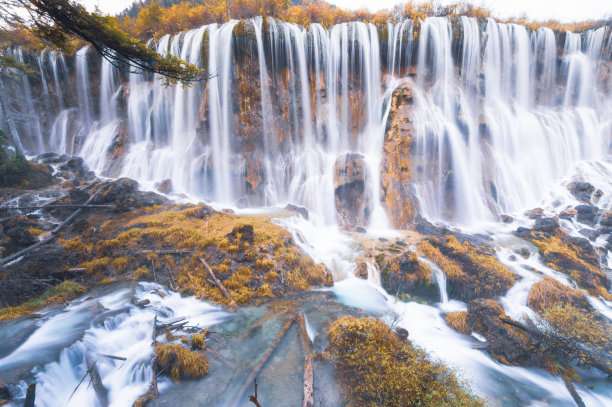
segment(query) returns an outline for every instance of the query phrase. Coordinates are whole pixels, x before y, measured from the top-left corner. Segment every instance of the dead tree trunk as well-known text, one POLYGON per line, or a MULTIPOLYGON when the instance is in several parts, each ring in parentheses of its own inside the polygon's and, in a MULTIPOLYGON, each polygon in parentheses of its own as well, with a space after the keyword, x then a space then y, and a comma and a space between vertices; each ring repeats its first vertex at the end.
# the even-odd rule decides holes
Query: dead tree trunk
MULTIPOLYGON (((0 260, 0 266, 4 266, 16 259, 43 245, 48 243, 54 240, 61 231, 77 216, 82 212, 83 208, 79 208, 74 212, 63 222, 50 232, 52 234, 48 237, 20 251, 0 260)), ((85 203, 85 205, 89 204, 101 190, 102 186, 95 191, 85 203)))
POLYGON ((86 356, 86 362, 89 367, 89 373, 91 380, 92 385, 96 394, 100 407, 108 407, 108 398, 107 391, 102 382, 100 374, 95 362, 88 353, 86 356))
POLYGON ((216 276, 203 257, 198 258, 202 263, 203 264, 205 269, 215 284, 221 291, 224 296, 230 301, 230 306, 236 306, 236 304, 232 297, 223 284, 216 276))
POLYGON ((280 341, 284 336, 292 324, 295 318, 293 317, 287 321, 270 346, 268 350, 260 360, 255 367, 234 398, 230 404, 230 407, 236 407, 246 391, 251 384, 262 369, 266 362, 269 358, 280 341))
POLYGON ((313 359, 310 341, 310 339, 307 333, 304 314, 300 313, 298 316, 298 320, 300 328, 300 336, 305 356, 304 374, 303 381, 303 398, 302 407, 314 407, 314 378, 313 359))

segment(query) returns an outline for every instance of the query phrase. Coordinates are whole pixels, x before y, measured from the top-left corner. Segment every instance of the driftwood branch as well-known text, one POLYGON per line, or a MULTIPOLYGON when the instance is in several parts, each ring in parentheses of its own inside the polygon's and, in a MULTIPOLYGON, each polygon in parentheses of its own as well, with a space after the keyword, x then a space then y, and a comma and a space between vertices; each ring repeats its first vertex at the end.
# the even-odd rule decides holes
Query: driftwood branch
POLYGON ((230 301, 230 306, 235 306, 236 304, 232 297, 223 284, 216 276, 203 257, 198 258, 202 263, 203 264, 205 269, 215 284, 221 291, 226 298, 230 301))
POLYGON ((97 367, 97 363, 91 359, 89 353, 86 357, 87 366, 90 366, 89 373, 91 380, 98 402, 99 406, 104 407, 108 407, 108 397, 106 388, 102 384, 101 376, 97 367))
POLYGON ((300 336, 305 358, 303 384, 303 398, 302 407, 314 407, 314 377, 313 360, 310 339, 307 333, 304 314, 300 313, 298 316, 298 320, 301 334, 300 336))
POLYGON ((250 385, 262 369, 266 362, 272 354, 274 350, 280 341, 284 336, 293 323, 295 318, 293 317, 287 321, 279 332, 267 351, 256 365, 247 379, 241 387, 236 395, 230 404, 230 407, 236 407, 246 391, 250 385))
MULTIPOLYGON (((33 250, 37 248, 53 241, 62 230, 77 216, 82 212, 83 208, 79 208, 74 212, 64 221, 54 229, 51 232, 50 236, 20 251, 0 260, 0 266, 4 266, 19 258, 33 250)), ((85 205, 89 204, 97 195, 102 189, 100 186, 90 197, 85 203, 85 205)))
POLYGON ((249 395, 249 401, 256 405, 257 407, 261 407, 257 399, 258 398, 258 394, 257 387, 258 387, 256 378, 255 380, 254 378, 254 395, 249 395))

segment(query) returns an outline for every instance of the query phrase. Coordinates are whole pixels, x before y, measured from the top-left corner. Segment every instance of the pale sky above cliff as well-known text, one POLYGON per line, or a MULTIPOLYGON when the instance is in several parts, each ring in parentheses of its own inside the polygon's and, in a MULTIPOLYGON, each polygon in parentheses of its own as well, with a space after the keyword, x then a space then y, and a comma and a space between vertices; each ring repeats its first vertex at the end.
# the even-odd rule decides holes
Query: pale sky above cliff
MULTIPOLYGON (((608 16, 612 16, 612 0, 475 0, 473 4, 481 4, 492 10, 496 16, 501 17, 519 16, 524 13, 531 19, 545 20, 551 18, 566 22, 590 19, 598 19, 608 16)), ((391 8, 396 4, 406 2, 399 0, 329 0, 329 2, 340 7, 351 9, 367 8, 373 11, 383 8, 391 8)), ((91 9, 97 5, 104 13, 115 14, 123 10, 130 1, 122 0, 78 0, 91 9)), ((457 0, 440 0, 441 3, 451 3, 457 0)))

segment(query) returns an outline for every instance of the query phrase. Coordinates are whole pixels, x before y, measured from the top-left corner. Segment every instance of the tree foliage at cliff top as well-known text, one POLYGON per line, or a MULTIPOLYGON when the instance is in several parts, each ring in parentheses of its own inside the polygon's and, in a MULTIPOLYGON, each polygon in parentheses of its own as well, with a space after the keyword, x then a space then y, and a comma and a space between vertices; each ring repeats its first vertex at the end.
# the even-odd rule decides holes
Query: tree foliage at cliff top
MULTIPOLYGON (((300 1, 278 0, 193 0, 189 1, 171 0, 148 0, 135 3, 121 14, 119 18, 121 27, 130 34, 144 40, 199 27, 205 24, 222 23, 231 19, 241 19, 262 16, 272 17, 307 27, 313 23, 318 23, 327 28, 343 22, 358 21, 372 23, 383 28, 388 21, 395 22, 411 18, 416 24, 428 17, 443 16, 467 16, 479 18, 492 17, 492 12, 484 7, 476 6, 463 1, 448 5, 443 5, 435 1, 418 2, 412 1, 394 6, 392 9, 384 9, 373 13, 367 10, 347 10, 333 6, 323 0, 304 0, 300 1)), ((553 20, 542 22, 529 21, 525 16, 508 19, 496 19, 501 22, 507 22, 525 25, 534 30, 543 27, 559 30, 582 31, 610 23, 605 21, 588 21, 566 24, 553 20)))
POLYGON ((74 38, 77 37, 87 42, 113 64, 129 63, 133 70, 150 72, 160 75, 169 86, 178 83, 188 85, 204 78, 203 70, 172 55, 161 55, 148 46, 124 32, 119 26, 116 18, 103 15, 98 12, 90 13, 82 6, 70 0, 0 0, 0 12, 3 23, 3 37, 11 36, 24 37, 19 31, 28 30, 46 45, 65 51, 74 51, 74 38))

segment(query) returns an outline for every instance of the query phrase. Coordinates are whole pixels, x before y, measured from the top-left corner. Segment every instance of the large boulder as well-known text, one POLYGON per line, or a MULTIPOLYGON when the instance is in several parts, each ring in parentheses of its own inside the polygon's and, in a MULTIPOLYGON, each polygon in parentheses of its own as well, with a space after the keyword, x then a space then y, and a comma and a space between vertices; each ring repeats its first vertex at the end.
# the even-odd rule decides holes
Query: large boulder
POLYGON ((501 305, 494 301, 489 299, 478 299, 468 303, 467 309, 468 313, 466 319, 469 329, 483 336, 487 341, 489 345, 488 350, 493 356, 501 362, 507 364, 513 364, 518 363, 522 365, 534 364, 535 360, 532 359, 536 356, 531 350, 533 344, 529 337, 522 331, 510 325, 504 323, 502 319, 509 319, 505 314, 501 305))
POLYGON ((411 145, 413 137, 413 124, 412 109, 414 102, 414 92, 410 83, 403 83, 393 93, 384 141, 381 168, 381 176, 382 198, 394 227, 403 229, 409 227, 416 212, 416 202, 412 185, 411 159, 411 145))
POLYGON ((351 228, 360 225, 367 225, 371 210, 371 195, 367 186, 368 178, 366 164, 363 156, 359 154, 350 153, 338 157, 335 163, 334 180, 334 185, 336 208, 339 224, 347 228, 351 228))
POLYGON ((590 203, 592 195, 595 191, 595 187, 591 184, 587 182, 576 182, 572 182, 566 186, 569 191, 576 199, 585 203, 590 203))

